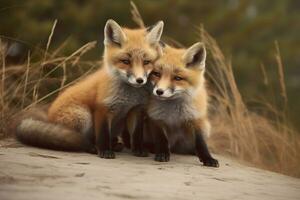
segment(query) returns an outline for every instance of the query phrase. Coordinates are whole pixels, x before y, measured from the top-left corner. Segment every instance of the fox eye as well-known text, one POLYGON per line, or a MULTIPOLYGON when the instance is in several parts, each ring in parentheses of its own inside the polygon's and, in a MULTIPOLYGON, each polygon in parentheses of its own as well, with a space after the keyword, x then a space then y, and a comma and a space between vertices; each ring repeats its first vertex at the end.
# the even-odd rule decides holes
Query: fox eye
POLYGON ((150 64, 150 60, 144 60, 143 63, 143 65, 147 65, 150 64))
POLYGON ((174 80, 179 81, 183 80, 183 78, 179 76, 175 76, 174 79, 174 80))
POLYGON ((156 71, 153 71, 152 74, 157 77, 161 77, 161 73, 156 71))
POLYGON ((122 59, 120 60, 123 64, 130 65, 131 61, 130 63, 130 60, 126 59, 122 59))

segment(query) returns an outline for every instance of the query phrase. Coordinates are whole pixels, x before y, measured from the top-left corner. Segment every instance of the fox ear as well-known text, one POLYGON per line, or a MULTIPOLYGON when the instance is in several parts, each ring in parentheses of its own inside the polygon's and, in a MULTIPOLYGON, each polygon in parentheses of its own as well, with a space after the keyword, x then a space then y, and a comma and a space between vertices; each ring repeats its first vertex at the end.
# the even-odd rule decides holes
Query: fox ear
POLYGON ((206 51, 205 47, 203 43, 197 42, 199 43, 197 43, 193 45, 189 48, 188 48, 183 57, 184 60, 186 64, 186 67, 193 67, 201 69, 204 69, 205 67, 206 55, 206 51))
POLYGON ((109 19, 106 23, 104 30, 104 44, 107 45, 112 45, 110 44, 121 46, 126 40, 126 36, 122 29, 119 25, 118 23, 111 19, 109 19))
POLYGON ((151 44, 155 44, 159 42, 163 31, 164 23, 163 21, 160 21, 158 22, 154 25, 147 28, 147 33, 146 37, 147 41, 151 44))

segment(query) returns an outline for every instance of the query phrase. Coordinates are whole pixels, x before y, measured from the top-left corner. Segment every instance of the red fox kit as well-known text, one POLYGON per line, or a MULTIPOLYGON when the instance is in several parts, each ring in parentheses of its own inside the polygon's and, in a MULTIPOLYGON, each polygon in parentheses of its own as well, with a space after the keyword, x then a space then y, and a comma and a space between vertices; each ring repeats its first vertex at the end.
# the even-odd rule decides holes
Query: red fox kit
POLYGON ((201 162, 206 166, 218 167, 218 161, 211 156, 207 147, 204 136, 209 134, 210 128, 210 124, 207 117, 207 95, 204 76, 205 67, 206 51, 202 43, 197 43, 187 49, 176 49, 166 45, 163 51, 163 56, 157 61, 151 74, 150 79, 154 87, 153 94, 147 109, 147 114, 149 118, 148 130, 153 135, 155 148, 155 161, 169 161, 170 151, 170 146, 173 151, 180 153, 186 153, 191 151, 195 151, 201 162))
POLYGON ((63 91, 50 106, 47 116, 39 117, 34 116, 23 118, 17 126, 16 131, 17 138, 23 142, 32 145, 47 148, 63 150, 81 150, 92 151, 95 144, 99 156, 105 158, 113 158, 115 157, 111 144, 111 139, 121 133, 124 125, 123 121, 130 109, 145 103, 148 98, 148 93, 145 88, 148 76, 152 70, 154 61, 159 58, 159 42, 163 29, 163 22, 161 21, 149 29, 133 29, 121 28, 114 20, 108 20, 105 26, 104 33, 104 47, 103 66, 97 71, 86 78, 63 91))

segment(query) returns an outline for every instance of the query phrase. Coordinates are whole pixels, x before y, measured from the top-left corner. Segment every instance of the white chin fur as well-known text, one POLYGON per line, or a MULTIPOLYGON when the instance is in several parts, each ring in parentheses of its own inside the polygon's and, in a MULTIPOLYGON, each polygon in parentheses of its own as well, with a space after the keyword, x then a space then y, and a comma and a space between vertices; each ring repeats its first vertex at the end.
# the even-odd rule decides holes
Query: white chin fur
POLYGON ((145 84, 134 84, 130 83, 131 86, 137 88, 139 88, 143 86, 145 84))
POLYGON ((158 88, 156 86, 153 91, 153 94, 158 97, 162 99, 170 98, 171 97, 175 94, 173 93, 172 93, 170 89, 162 90, 165 92, 161 95, 157 95, 156 90, 157 92, 158 88))

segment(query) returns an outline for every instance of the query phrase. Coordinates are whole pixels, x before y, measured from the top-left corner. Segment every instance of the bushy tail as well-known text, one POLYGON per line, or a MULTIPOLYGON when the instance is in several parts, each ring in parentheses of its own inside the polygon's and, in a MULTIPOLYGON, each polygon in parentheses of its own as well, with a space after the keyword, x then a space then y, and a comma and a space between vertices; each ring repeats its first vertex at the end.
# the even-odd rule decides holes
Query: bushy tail
POLYGON ((21 114, 15 119, 11 129, 14 133, 19 141, 26 144, 34 146, 39 147, 57 150, 74 151, 83 151, 86 145, 84 143, 85 140, 82 135, 78 132, 74 130, 69 129, 61 125, 48 122, 47 117, 46 111, 38 108, 34 108, 21 114))

